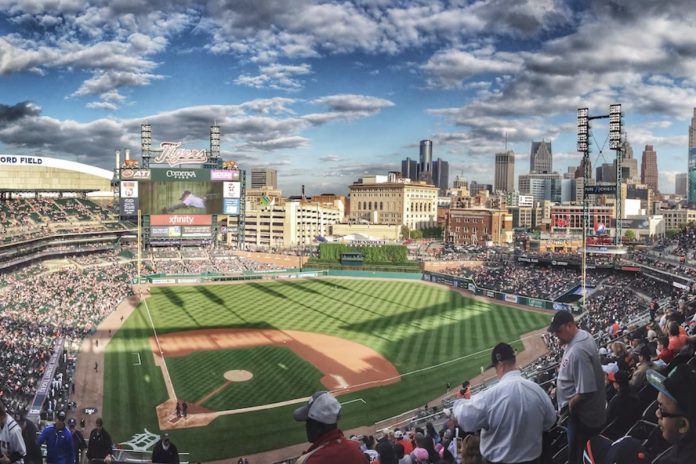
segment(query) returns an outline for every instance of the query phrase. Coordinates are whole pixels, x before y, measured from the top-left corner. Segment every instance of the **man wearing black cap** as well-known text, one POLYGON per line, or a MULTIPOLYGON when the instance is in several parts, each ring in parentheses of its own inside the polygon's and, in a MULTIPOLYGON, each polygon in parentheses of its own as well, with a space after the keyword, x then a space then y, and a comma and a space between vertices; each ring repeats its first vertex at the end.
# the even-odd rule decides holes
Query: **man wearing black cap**
POLYGON ((556 336, 564 347, 564 353, 560 364, 556 389, 556 397, 559 411, 567 410, 570 417, 567 426, 569 464, 579 464, 582 460, 583 449, 586 442, 592 437, 599 434, 606 420, 606 394, 604 384, 604 376, 596 343, 590 334, 584 330, 578 328, 571 313, 567 311, 556 311, 548 331, 556 336))
POLYGON ((363 454, 357 441, 347 439, 337 425, 341 410, 341 405, 328 391, 318 391, 311 397, 306 405, 295 410, 293 416, 296 421, 305 421, 308 441, 313 445, 297 459, 296 464, 364 464, 368 462, 367 457, 363 454))
POLYGON ((154 445, 151 461, 155 464, 179 464, 179 456, 177 447, 171 441, 168 433, 163 433, 160 440, 154 445))
POLYGON ((112 451, 113 445, 110 435, 104 428, 102 418, 96 418, 96 426, 90 433, 87 451, 87 460, 98 459, 103 460, 107 463, 111 462, 113 459, 112 451))
POLYGON ((453 407, 453 413, 460 427, 469 432, 481 430, 480 452, 489 463, 539 463, 542 452, 542 433, 552 427, 556 421, 556 412, 548 395, 538 384, 523 378, 516 366, 516 358, 513 348, 505 343, 499 343, 492 351, 491 356, 492 364, 500 381, 492 387, 474 396, 470 400, 464 399, 457 400, 453 407))
POLYGON ((657 399, 658 407, 656 414, 663 438, 672 445, 667 452, 656 461, 657 464, 693 464, 696 459, 696 371, 690 366, 684 364, 676 367, 666 378, 654 370, 648 371, 647 376, 649 383, 659 391, 657 399))
POLYGON ((83 435, 81 431, 76 428, 77 423, 75 418, 70 418, 68 421, 68 427, 72 436, 74 453, 75 453, 75 464, 80 464, 82 461, 82 457, 87 446, 83 435))
POLYGON ((59 411, 56 416, 56 420, 54 424, 45 428, 42 432, 37 441, 38 445, 46 444, 47 451, 46 460, 47 464, 74 464, 74 457, 72 437, 70 431, 66 429, 65 425, 66 415, 64 411, 59 411))

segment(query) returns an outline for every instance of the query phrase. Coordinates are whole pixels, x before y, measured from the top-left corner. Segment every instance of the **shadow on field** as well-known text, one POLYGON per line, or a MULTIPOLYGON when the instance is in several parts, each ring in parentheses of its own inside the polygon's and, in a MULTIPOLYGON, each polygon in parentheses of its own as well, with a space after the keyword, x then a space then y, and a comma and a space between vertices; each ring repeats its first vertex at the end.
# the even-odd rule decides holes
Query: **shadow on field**
POLYGON ((171 289, 171 288, 166 287, 161 289, 161 291, 168 300, 175 306, 183 308, 184 304, 184 301, 180 298, 178 294, 171 289))
POLYGON ((240 321, 249 322, 244 317, 227 305, 226 301, 218 295, 210 291, 207 287, 201 286, 194 287, 197 292, 201 294, 207 299, 214 304, 218 306, 223 307, 240 321))
POLYGON ((321 279, 311 279, 312 282, 334 289, 337 288, 344 290, 354 291, 354 290, 339 284, 332 281, 331 282, 321 279))

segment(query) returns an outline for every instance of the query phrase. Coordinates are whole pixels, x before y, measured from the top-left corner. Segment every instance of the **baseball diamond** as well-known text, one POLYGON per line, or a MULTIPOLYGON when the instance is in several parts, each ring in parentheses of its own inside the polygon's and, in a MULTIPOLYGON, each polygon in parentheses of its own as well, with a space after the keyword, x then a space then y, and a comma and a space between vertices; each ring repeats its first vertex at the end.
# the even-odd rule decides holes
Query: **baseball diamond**
POLYGON ((105 351, 103 413, 115 419, 111 429, 117 441, 124 441, 143 430, 168 430, 179 446, 191 452, 191 460, 206 461, 267 450, 302 442, 304 430, 292 420, 291 411, 317 389, 333 390, 344 405, 342 422, 346 428, 371 424, 422 404, 422 398, 434 398, 443 393, 446 383, 455 384, 478 373, 487 362, 488 349, 500 340, 511 341, 521 351, 520 335, 546 325, 549 316, 473 299, 439 286, 415 281, 326 278, 202 286, 154 287, 113 336, 105 351), (176 401, 188 402, 188 417, 175 416, 176 401), (234 370, 247 372, 241 381, 230 380, 226 376, 234 370), (141 353, 141 365, 133 365, 133 353, 141 353))

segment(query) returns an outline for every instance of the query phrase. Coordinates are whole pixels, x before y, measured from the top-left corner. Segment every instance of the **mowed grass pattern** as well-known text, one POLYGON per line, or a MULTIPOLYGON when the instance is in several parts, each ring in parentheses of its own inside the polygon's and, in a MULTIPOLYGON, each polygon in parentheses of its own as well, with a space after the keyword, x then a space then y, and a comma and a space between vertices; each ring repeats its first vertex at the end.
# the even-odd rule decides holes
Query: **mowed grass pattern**
POLYGON ((317 390, 322 388, 320 381, 323 374, 311 364, 298 357, 288 348, 272 346, 264 346, 254 348, 193 353, 189 356, 169 358, 167 364, 177 397, 190 403, 197 403, 210 393, 227 382, 223 377, 225 372, 234 369, 246 370, 253 374, 253 378, 248 381, 231 383, 221 391, 210 397, 200 405, 212 410, 229 410, 283 401, 292 398, 307 397, 307 385, 317 390))
MULTIPOLYGON (((443 393, 448 382, 454 385, 479 373, 480 367, 489 364, 489 349, 500 341, 516 341, 520 335, 548 324, 550 316, 473 300, 447 289, 415 282, 345 279, 322 279, 187 287, 153 288, 148 303, 158 334, 196 329, 236 327, 284 329, 323 333, 348 339, 371 347, 392 361, 402 376, 400 383, 340 396, 342 402, 360 398, 365 402, 354 402, 345 406, 341 427, 346 428, 373 423, 417 406, 443 393)), ((117 416, 117 425, 112 428, 117 440, 126 440, 144 428, 158 430, 153 409, 164 397, 161 373, 153 366, 134 367, 126 362, 129 357, 117 355, 119 350, 142 350, 145 358, 150 358, 148 344, 129 339, 152 335, 142 304, 115 337, 108 349, 105 389, 105 414, 117 416), (153 391, 146 400, 136 400, 142 407, 137 415, 127 416, 113 398, 127 401, 130 389, 135 397, 149 388, 153 391), (117 381, 125 376, 130 380, 126 386, 117 381)), ((193 453, 192 460, 208 460, 241 455, 305 441, 303 426, 293 422, 291 416, 292 406, 267 411, 220 417, 211 426, 172 433, 179 447, 193 453)), ((303 391, 301 395, 287 395, 285 399, 311 395, 316 389, 316 378, 304 377, 293 381, 293 391, 303 391)), ((221 384, 214 376, 194 379, 203 385, 198 391, 209 391, 221 384)), ((268 403, 277 400, 263 397, 265 389, 259 387, 254 404, 268 403)), ((289 383, 286 376, 270 387, 282 392, 289 383)), ((214 357, 197 363, 203 365, 216 362, 214 357)), ((263 361, 270 366, 280 362, 272 358, 263 361)), ((223 407, 227 399, 221 397, 215 407, 223 407)), ((516 349, 521 349, 521 342, 515 342, 516 349)), ((180 383, 177 370, 175 385, 180 383)))

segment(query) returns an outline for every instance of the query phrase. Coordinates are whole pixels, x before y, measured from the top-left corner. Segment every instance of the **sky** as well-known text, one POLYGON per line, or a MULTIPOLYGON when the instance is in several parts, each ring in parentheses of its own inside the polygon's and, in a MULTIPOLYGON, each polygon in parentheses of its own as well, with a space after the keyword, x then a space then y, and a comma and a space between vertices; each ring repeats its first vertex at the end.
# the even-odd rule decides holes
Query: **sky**
MULTIPOLYGON (((646 143, 657 150, 660 191, 674 192, 674 174, 687 171, 687 130, 696 105, 696 12, 691 1, 618 0, 574 1, 550 0, 415 1, 365 0, 339 1, 299 0, 213 0, 206 2, 179 0, 0 0, 0 154, 42 154, 112 169, 115 149, 140 154, 140 123, 151 123, 154 146, 165 141, 181 142, 185 148, 208 148, 209 126, 215 121, 221 128, 223 158, 238 161, 242 168, 277 167, 280 187, 286 195, 298 194, 304 184, 308 194, 343 193, 361 176, 400 170, 400 159, 418 157, 419 140, 432 139, 434 157, 450 161, 450 184, 455 177, 493 183, 494 154, 507 148, 516 152, 516 176, 528 172, 531 141, 552 140, 555 171, 564 172, 581 161, 576 149, 576 108, 588 106, 591 115, 607 114, 611 103, 622 103, 625 133, 639 159, 646 143)), ((607 123, 594 122, 591 159, 594 167, 613 158, 607 142, 607 123)))

